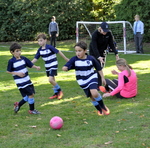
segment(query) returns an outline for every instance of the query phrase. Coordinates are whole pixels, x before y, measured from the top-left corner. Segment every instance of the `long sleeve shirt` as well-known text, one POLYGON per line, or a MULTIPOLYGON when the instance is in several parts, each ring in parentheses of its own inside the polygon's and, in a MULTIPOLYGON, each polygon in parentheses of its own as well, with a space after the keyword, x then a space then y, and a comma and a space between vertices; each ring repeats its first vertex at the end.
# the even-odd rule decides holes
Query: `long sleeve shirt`
POLYGON ((99 58, 100 56, 103 57, 103 54, 105 50, 106 50, 108 46, 112 49, 115 54, 118 54, 118 51, 117 51, 115 46, 114 43, 112 35, 110 32, 106 32, 108 33, 105 35, 101 34, 97 29, 92 35, 92 40, 90 44, 90 55, 94 56, 95 58, 99 58))
POLYGON ((141 32, 139 33, 144 34, 144 23, 143 22, 139 20, 140 21, 135 21, 133 27, 134 34, 136 34, 137 32, 141 32), (137 24, 136 25, 136 23, 137 23, 137 24))
POLYGON ((51 32, 57 32, 57 34, 59 34, 59 30, 58 23, 54 22, 50 22, 49 27, 49 34, 50 36, 51 32))
POLYGON ((125 98, 129 98, 133 97, 137 95, 137 78, 136 73, 132 70, 131 69, 131 74, 132 75, 128 76, 128 72, 129 71, 126 70, 122 71, 120 74, 119 72, 118 79, 118 84, 117 88, 116 88, 110 93, 112 97, 113 96, 118 93, 120 92, 120 95, 124 97, 125 98), (124 77, 125 75, 128 79, 128 81, 126 84, 124 81, 124 77))

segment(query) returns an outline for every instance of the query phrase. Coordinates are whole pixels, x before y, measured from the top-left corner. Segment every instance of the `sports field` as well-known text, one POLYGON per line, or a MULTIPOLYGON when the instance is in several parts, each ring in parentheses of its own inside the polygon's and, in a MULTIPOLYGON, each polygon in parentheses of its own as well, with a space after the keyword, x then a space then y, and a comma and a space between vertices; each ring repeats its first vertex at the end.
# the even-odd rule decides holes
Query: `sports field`
MULTIPOLYGON (((37 66, 41 66, 41 70, 37 71, 34 69, 29 69, 29 74, 31 79, 34 84, 36 90, 35 99, 35 108, 43 113, 39 115, 32 115, 28 114, 28 104, 25 104, 17 114, 14 114, 13 107, 14 102, 21 100, 21 96, 17 88, 11 75, 6 73, 7 63, 12 56, 9 51, 10 43, 0 43, 0 111, 0 148, 75 148, 150 148, 150 73, 150 54, 149 45, 145 44, 145 54, 141 55, 133 54, 126 54, 128 55, 120 54, 119 56, 126 59, 136 72, 138 77, 138 94, 135 98, 129 99, 118 99, 115 97, 103 98, 104 102, 109 108, 112 113, 108 116, 104 116, 102 117, 98 116, 95 109, 91 103, 89 98, 86 98, 83 91, 78 85, 75 79, 74 71, 64 72, 61 70, 65 62, 59 55, 58 58, 59 64, 58 75, 56 80, 62 88, 64 93, 63 99, 59 100, 56 99, 52 100, 48 99, 53 93, 52 87, 48 82, 45 72, 44 64, 41 58, 36 64, 37 66), (60 116, 64 121, 64 125, 62 129, 58 130, 54 130, 49 127, 49 120, 54 116, 60 116)), ((32 60, 38 48, 37 42, 26 42, 22 43, 22 55, 32 60)), ((75 55, 73 47, 76 41, 60 41, 57 46, 58 49, 64 51, 63 53, 69 58, 75 55)), ((117 69, 115 65, 115 58, 114 54, 109 54, 107 57, 107 62, 104 71, 105 78, 109 78, 112 79, 117 77, 111 74, 111 70, 117 69)))

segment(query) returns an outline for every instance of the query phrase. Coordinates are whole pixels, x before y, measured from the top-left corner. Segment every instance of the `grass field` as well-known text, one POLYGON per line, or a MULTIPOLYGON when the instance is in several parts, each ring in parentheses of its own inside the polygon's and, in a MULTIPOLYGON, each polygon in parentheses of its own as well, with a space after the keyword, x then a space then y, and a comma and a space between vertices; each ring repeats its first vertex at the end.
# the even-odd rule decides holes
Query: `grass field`
MULTIPOLYGON (((51 100, 47 99, 53 94, 52 86, 49 84, 45 73, 44 64, 41 58, 35 65, 41 66, 41 70, 37 71, 34 69, 29 69, 29 73, 36 90, 35 101, 35 107, 43 114, 37 115, 32 115, 28 114, 28 104, 25 104, 17 114, 14 114, 13 109, 13 103, 22 99, 11 75, 6 73, 7 63, 11 56, 9 49, 10 43, 0 43, 0 105, 0 148, 78 148, 150 148, 150 79, 150 55, 146 54, 142 55, 130 54, 125 55, 120 53, 120 57, 126 59, 136 72, 138 77, 138 94, 135 98, 129 99, 118 99, 115 97, 103 98, 105 104, 110 108, 111 114, 108 116, 100 117, 96 114, 96 110, 91 103, 89 98, 86 98, 83 91, 78 85, 75 79, 74 71, 64 72, 61 69, 65 62, 62 58, 58 56, 59 66, 57 80, 58 84, 62 87, 64 94, 64 98, 60 100, 55 99, 51 100), (64 121, 64 125, 62 129, 56 130, 51 129, 49 125, 49 120, 54 116, 60 116, 64 121)), ((32 60, 38 47, 37 43, 33 42, 23 42, 22 55, 32 60)), ((73 48, 75 41, 64 41, 58 42, 58 49, 62 50, 66 56, 70 58, 74 56, 74 52, 64 52, 67 51, 74 51, 73 48)), ((114 69, 117 69, 115 65, 115 58, 113 54, 109 54, 107 58, 107 63, 104 70, 105 78, 117 78, 109 72, 114 69)), ((146 46, 146 53, 149 53, 149 46, 146 46)))

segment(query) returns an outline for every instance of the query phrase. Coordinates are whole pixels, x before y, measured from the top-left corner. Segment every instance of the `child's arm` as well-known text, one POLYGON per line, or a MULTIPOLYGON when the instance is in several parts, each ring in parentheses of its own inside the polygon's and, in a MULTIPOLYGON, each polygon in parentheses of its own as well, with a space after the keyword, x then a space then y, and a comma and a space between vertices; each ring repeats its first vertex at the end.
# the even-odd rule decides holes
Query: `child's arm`
POLYGON ((20 77, 24 77, 25 75, 25 73, 21 72, 11 72, 7 71, 7 73, 12 75, 16 75, 20 77))
POLYGON ((40 66, 33 65, 31 68, 35 68, 36 70, 40 70, 40 66))
POLYGON ((68 71, 68 67, 67 66, 63 66, 62 69, 64 71, 68 71))
POLYGON ((34 63, 38 60, 35 58, 30 62, 34 63))
POLYGON ((115 70, 113 70, 111 71, 113 75, 118 75, 119 73, 115 70))
POLYGON ((65 59, 63 60, 66 60, 68 63, 69 59, 60 51, 58 52, 61 57, 65 59))

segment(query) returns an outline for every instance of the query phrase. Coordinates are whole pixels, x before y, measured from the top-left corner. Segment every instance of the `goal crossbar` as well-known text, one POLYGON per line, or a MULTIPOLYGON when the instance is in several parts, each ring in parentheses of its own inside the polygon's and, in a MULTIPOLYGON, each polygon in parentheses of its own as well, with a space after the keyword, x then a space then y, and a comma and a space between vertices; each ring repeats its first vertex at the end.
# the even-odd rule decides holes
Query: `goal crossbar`
MULTIPOLYGON (((133 28, 130 22, 126 21, 109 21, 106 23, 111 24, 122 24, 123 33, 123 37, 124 49, 123 51, 119 50, 117 51, 120 52, 124 52, 124 54, 131 53, 135 53, 135 51, 127 51, 126 42, 126 24, 128 24, 131 28, 133 31, 133 28)), ((76 42, 80 41, 79 40, 79 25, 82 24, 84 26, 90 37, 91 39, 92 35, 88 29, 86 25, 88 24, 92 24, 99 25, 103 22, 93 22, 81 21, 77 21, 76 24, 76 42)))

